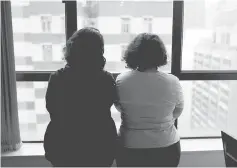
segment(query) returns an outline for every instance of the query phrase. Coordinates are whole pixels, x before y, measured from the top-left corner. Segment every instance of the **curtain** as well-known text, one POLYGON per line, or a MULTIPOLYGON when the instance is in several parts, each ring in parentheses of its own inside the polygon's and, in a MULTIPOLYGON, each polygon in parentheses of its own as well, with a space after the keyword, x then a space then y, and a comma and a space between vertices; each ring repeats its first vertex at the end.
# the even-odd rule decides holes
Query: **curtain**
POLYGON ((13 37, 12 23, 11 12, 11 5, 10 1, 1 1, 1 148, 2 152, 13 151, 19 149, 21 145, 20 133, 19 128, 17 100, 16 83, 15 64, 14 56, 13 37))

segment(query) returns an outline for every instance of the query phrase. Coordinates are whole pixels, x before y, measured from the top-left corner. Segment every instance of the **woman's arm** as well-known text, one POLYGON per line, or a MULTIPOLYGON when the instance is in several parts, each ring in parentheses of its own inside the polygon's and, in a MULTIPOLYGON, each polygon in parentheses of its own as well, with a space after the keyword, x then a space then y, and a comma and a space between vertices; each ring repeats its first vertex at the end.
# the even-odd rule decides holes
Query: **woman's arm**
POLYGON ((122 107, 120 103, 119 90, 118 81, 119 83, 119 76, 118 76, 115 83, 115 100, 114 104, 116 109, 120 112, 122 112, 122 107))
POLYGON ((176 106, 173 112, 173 116, 176 120, 179 116, 180 117, 181 114, 183 110, 183 107, 176 106))
POLYGON ((176 102, 175 108, 173 112, 173 117, 176 119, 180 116, 183 110, 184 106, 184 99, 183 92, 180 82, 178 78, 176 78, 174 88, 175 88, 175 92, 176 102))
POLYGON ((122 107, 119 101, 118 91, 116 87, 116 98, 114 104, 116 109, 120 112, 122 112, 122 107))

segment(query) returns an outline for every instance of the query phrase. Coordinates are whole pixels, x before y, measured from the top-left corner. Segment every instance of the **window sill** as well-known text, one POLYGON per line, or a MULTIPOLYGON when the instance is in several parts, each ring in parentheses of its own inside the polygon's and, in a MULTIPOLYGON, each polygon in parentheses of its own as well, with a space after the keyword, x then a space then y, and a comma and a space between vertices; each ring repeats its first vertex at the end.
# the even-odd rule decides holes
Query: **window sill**
MULTIPOLYGON (((199 152, 218 151, 222 151, 223 149, 222 140, 221 138, 219 139, 181 139, 181 147, 182 153, 189 152, 199 152)), ((44 156, 44 152, 43 143, 23 143, 21 148, 17 151, 12 152, 2 153, 2 157, 7 157, 26 156, 44 156)))

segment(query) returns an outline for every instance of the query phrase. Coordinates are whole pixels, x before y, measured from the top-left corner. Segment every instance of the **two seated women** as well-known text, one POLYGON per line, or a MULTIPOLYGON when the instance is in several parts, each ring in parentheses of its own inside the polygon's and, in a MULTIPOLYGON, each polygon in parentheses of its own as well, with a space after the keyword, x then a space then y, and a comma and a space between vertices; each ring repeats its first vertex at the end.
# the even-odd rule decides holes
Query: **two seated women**
POLYGON ((127 65, 131 70, 127 72, 120 74, 115 81, 112 75, 103 69, 107 60, 104 57, 104 42, 103 37, 97 29, 88 27, 79 30, 72 35, 66 43, 65 52, 65 59, 67 63, 65 67, 52 74, 49 81, 46 96, 46 107, 50 115, 51 120, 47 128, 44 139, 45 157, 51 162, 53 166, 62 166, 66 167, 73 166, 108 167, 112 165, 114 160, 116 159, 117 166, 133 167, 142 166, 165 166, 174 167, 178 166, 180 158, 180 139, 177 131, 174 125, 175 120, 181 115, 184 103, 182 90, 178 78, 172 75, 159 71, 159 67, 167 64, 167 53, 164 45, 160 37, 154 34, 143 33, 138 35, 128 46, 123 58, 127 65), (118 135, 116 129, 115 124, 112 118, 110 109, 113 103, 121 114, 122 123, 118 135))

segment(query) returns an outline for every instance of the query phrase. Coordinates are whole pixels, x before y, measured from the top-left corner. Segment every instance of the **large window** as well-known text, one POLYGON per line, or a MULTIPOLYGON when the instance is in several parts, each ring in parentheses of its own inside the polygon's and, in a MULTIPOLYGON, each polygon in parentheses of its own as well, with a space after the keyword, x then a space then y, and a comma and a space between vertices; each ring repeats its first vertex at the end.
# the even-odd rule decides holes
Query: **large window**
MULTIPOLYGON (((105 55, 107 62, 104 68, 115 75, 127 70, 121 59, 130 41, 138 34, 142 32, 151 32, 159 35, 164 42, 168 53, 168 64, 159 70, 174 74, 180 78, 185 97, 185 106, 184 111, 178 121, 178 129, 182 138, 220 136, 220 129, 227 126, 226 122, 236 107, 234 102, 237 98, 237 63, 236 50, 237 46, 236 17, 237 12, 235 0, 216 1, 206 0, 178 1, 167 0, 115 1, 85 1, 76 1, 36 1, 12 1, 12 17, 13 25, 15 58, 17 77, 18 104, 21 136, 24 141, 42 141, 50 117, 45 107, 45 94, 50 73, 64 66, 63 55, 63 47, 68 37, 76 30, 86 26, 97 27, 103 35, 105 42, 105 55)), ((121 123, 120 114, 114 107, 110 108, 118 129, 121 123)))
POLYGON ((121 50, 125 49, 121 45, 127 44, 138 34, 144 32, 152 32, 158 34, 164 42, 168 53, 169 64, 160 68, 164 71, 169 72, 171 71, 171 56, 172 34, 172 26, 173 4, 173 0, 149 0, 135 1, 131 0, 125 1, 106 0, 92 1, 81 1, 77 0, 77 25, 78 29, 89 25, 90 26, 98 28, 104 37, 105 43, 105 51, 104 55, 107 61, 105 67, 105 69, 111 72, 118 73, 125 71, 127 71, 125 64, 121 60, 121 53, 125 53, 121 50))
POLYGON ((220 136, 220 128, 226 129, 228 125, 227 126, 227 122, 232 115, 237 107, 235 102, 237 98, 236 91, 237 93, 237 81, 231 80, 232 81, 224 80, 213 80, 211 81, 207 80, 203 81, 197 80, 199 81, 180 81, 184 92, 185 103, 184 110, 181 116, 178 121, 178 129, 181 137, 203 137, 220 136))
POLYGON ((18 108, 19 119, 21 139, 24 141, 43 141, 45 131, 50 120, 49 114, 46 109, 45 102, 45 95, 47 87, 47 82, 17 82, 17 86, 18 108))
POLYGON ((183 44, 182 70, 212 70, 216 71, 221 70, 237 70, 237 18, 237 4, 236 0, 195 0, 191 1, 184 1, 184 21, 183 44))
POLYGON ((65 13, 65 9, 64 4, 60 1, 31 1, 21 0, 13 0, 12 3, 12 16, 14 43, 16 71, 53 71, 60 68, 64 65, 62 49, 62 43, 65 44, 66 40, 65 31, 61 31, 65 29, 65 21, 64 17, 65 13))
MULTIPOLYGON (((226 128, 228 119, 237 107, 235 101, 237 98, 237 81, 230 81, 222 80, 220 81, 182 81, 181 83, 183 88, 185 101, 185 107, 183 112, 178 121, 178 129, 181 137, 201 137, 220 136, 220 132, 219 127, 226 128)), ((45 107, 45 95, 47 87, 47 82, 17 82, 19 118, 22 141, 39 141, 43 140, 44 134, 47 126, 50 120, 49 115, 45 107)), ((121 123, 120 114, 113 105, 111 109, 113 119, 116 124, 118 130, 121 123)))
MULTIPOLYGON (((45 98, 45 96, 47 88, 47 82, 30 82, 26 81, 28 82, 17 82, 18 104, 19 121, 21 137, 23 141, 43 141, 44 136, 45 132, 50 120, 50 118, 49 114, 46 109, 45 98)), ((118 129, 121 123, 120 114, 115 108, 113 105, 111 109, 112 115, 112 116, 116 124, 117 129, 118 129)))
POLYGON ((237 3, 233 0, 217 0, 213 1, 209 0, 194 0, 192 1, 184 1, 183 12, 183 20, 182 29, 183 27, 182 53, 179 59, 178 59, 182 66, 178 66, 179 73, 178 76, 183 80, 196 80, 194 81, 182 81, 183 88, 185 93, 185 109, 183 114, 178 121, 178 128, 182 137, 205 137, 220 136, 220 130, 228 130, 230 126, 228 122, 235 112, 236 106, 234 101, 237 97, 234 95, 237 90, 237 77, 237 43, 236 39, 237 31, 237 3))

